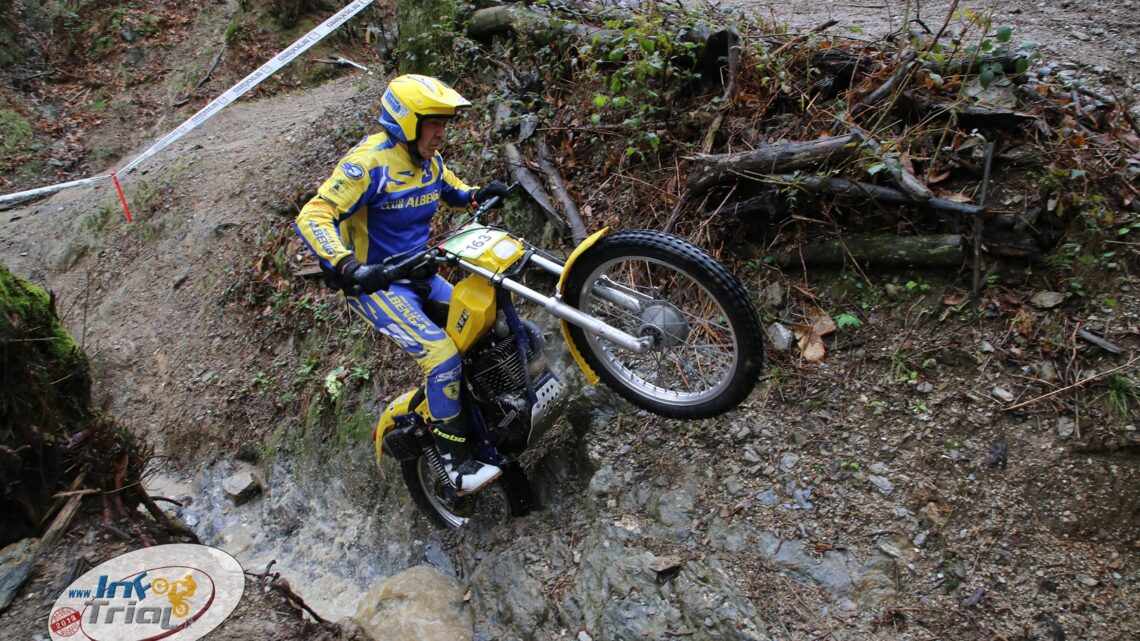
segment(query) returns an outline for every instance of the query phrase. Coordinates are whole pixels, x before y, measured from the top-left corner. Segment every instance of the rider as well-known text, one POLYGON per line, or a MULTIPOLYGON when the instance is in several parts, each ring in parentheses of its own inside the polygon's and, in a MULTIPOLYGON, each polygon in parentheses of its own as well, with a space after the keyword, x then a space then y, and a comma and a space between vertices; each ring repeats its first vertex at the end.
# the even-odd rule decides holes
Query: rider
POLYGON ((380 132, 365 137, 341 162, 297 216, 295 228, 317 256, 330 281, 344 292, 348 306, 415 358, 424 374, 430 428, 448 473, 456 487, 463 493, 476 491, 502 474, 500 468, 473 459, 466 442, 470 432, 459 401, 461 360, 453 340, 424 314, 425 301, 448 303, 453 287, 433 270, 395 281, 384 259, 426 246, 430 232, 429 223, 441 200, 451 207, 465 207, 508 192, 497 179, 479 190, 467 185, 446 167, 439 153, 449 119, 471 103, 439 79, 420 75, 403 75, 391 80, 381 99, 380 132))

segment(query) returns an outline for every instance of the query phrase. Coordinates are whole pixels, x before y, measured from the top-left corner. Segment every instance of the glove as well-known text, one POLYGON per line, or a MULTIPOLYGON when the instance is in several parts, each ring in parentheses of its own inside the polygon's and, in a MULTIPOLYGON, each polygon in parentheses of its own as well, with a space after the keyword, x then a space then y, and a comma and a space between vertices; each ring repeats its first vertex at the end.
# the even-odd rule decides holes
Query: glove
MULTIPOLYGON (((509 192, 506 186, 498 180, 492 180, 489 184, 475 191, 472 197, 472 204, 477 205, 484 202, 493 197, 497 196, 501 198, 505 197, 509 192)), ((495 207, 502 207, 504 202, 500 201, 495 207)))
POLYGON ((392 267, 380 264, 363 265, 353 256, 349 256, 338 263, 338 269, 344 282, 349 284, 353 294, 370 294, 387 288, 395 278, 392 273, 392 267))

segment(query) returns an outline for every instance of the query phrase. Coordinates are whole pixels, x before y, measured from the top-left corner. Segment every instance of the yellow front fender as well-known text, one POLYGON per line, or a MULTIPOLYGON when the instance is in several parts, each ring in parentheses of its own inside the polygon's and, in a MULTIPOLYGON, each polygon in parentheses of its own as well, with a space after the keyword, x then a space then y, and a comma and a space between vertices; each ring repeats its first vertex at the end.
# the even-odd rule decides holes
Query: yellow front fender
MULTIPOLYGON (((558 285, 558 291, 560 295, 564 294, 565 281, 574 263, 581 254, 592 246, 603 236, 608 232, 609 228, 605 227, 587 238, 575 248, 566 261, 558 285)), ((597 375, 584 360, 569 333, 569 325, 564 319, 561 323, 561 330, 568 348, 571 354, 583 372, 587 380, 591 385, 595 385, 600 379, 597 375)))

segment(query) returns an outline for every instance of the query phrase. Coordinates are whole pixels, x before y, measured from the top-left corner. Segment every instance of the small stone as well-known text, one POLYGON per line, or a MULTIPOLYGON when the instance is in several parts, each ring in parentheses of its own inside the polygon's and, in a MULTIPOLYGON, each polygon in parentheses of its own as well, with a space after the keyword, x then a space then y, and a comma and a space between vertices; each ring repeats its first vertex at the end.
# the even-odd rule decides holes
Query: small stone
POLYGON ((808 442, 809 436, 807 432, 801 428, 797 428, 793 431, 792 438, 793 442, 798 446, 802 446, 808 442))
POLYGON ((222 489, 229 499, 236 505, 241 505, 247 502, 260 493, 262 489, 262 485, 260 480, 256 474, 252 472, 239 472, 228 477, 222 481, 222 489))
POLYGON ((778 309, 783 306, 785 298, 785 291, 782 285, 778 282, 774 282, 766 287, 764 291, 764 302, 766 307, 773 309, 778 309))
POLYGON ((577 638, 576 636, 577 641, 593 641, 591 635, 584 630, 578 632, 577 638))
POLYGON ((1057 419, 1056 425, 1057 433, 1060 438, 1069 438, 1075 433, 1076 423, 1071 417, 1061 417, 1057 419))
POLYGON ((945 522, 945 515, 935 502, 928 502, 919 512, 920 516, 932 526, 936 528, 943 526, 945 522))
POLYGON ((932 392, 934 388, 933 384, 927 381, 923 381, 917 384, 916 389, 919 393, 928 394, 932 392))
POLYGON ((743 491, 743 486, 740 480, 737 476, 733 475, 726 478, 723 483, 724 485, 725 491, 732 495, 738 494, 743 491))
POLYGON ((779 497, 773 489, 770 488, 759 492, 754 497, 767 507, 770 507, 774 505, 779 501, 779 497))
POLYGON ((1099 585, 1099 581, 1089 576, 1085 575, 1078 575, 1077 580, 1084 585, 1088 587, 1094 587, 1099 585))
POLYGON ((760 463, 762 459, 752 448, 746 448, 742 456, 743 459, 747 462, 755 464, 756 463, 760 463))
POLYGON ((791 329, 779 323, 773 323, 767 327, 767 333, 770 345, 774 351, 788 351, 794 343, 794 334, 791 329))
POLYGON ((872 464, 868 467, 868 471, 873 474, 882 475, 886 473, 886 467, 884 463, 880 462, 877 462, 872 464))
POLYGON ((1049 291, 1041 291, 1034 294, 1029 301, 1032 305, 1041 309, 1050 309, 1056 307, 1065 300, 1065 296, 1061 293, 1049 291))
POLYGON ((894 488, 890 480, 886 477, 872 474, 867 475, 869 481, 876 486, 882 494, 890 494, 894 488))
POLYGON ((790 453, 782 457, 780 464, 781 469, 786 472, 794 468, 800 458, 798 454, 790 453))
POLYGON ((993 396, 1004 402, 1012 402, 1015 398, 1013 394, 1005 388, 998 386, 994 386, 991 391, 993 396))
POLYGON ((995 350, 994 346, 988 341, 984 340, 979 343, 979 350, 983 353, 993 353, 995 350))
POLYGON ((1083 32, 1077 31, 1072 31, 1071 36, 1083 42, 1087 42, 1092 38, 1087 34, 1083 32))
POLYGON ((916 547, 922 547, 925 543, 928 537, 928 532, 919 532, 912 540, 912 544, 916 547))

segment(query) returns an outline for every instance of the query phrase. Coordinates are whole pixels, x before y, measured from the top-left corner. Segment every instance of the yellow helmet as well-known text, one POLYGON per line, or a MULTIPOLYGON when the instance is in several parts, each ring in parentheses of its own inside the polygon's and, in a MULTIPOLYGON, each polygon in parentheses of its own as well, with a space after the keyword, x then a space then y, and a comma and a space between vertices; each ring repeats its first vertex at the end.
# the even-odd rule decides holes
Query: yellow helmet
POLYGON ((396 78, 391 81, 382 97, 382 107, 379 122, 395 138, 404 142, 413 142, 418 137, 420 119, 426 117, 454 117, 458 109, 470 106, 470 102, 449 86, 436 78, 414 74, 408 74, 396 78))

